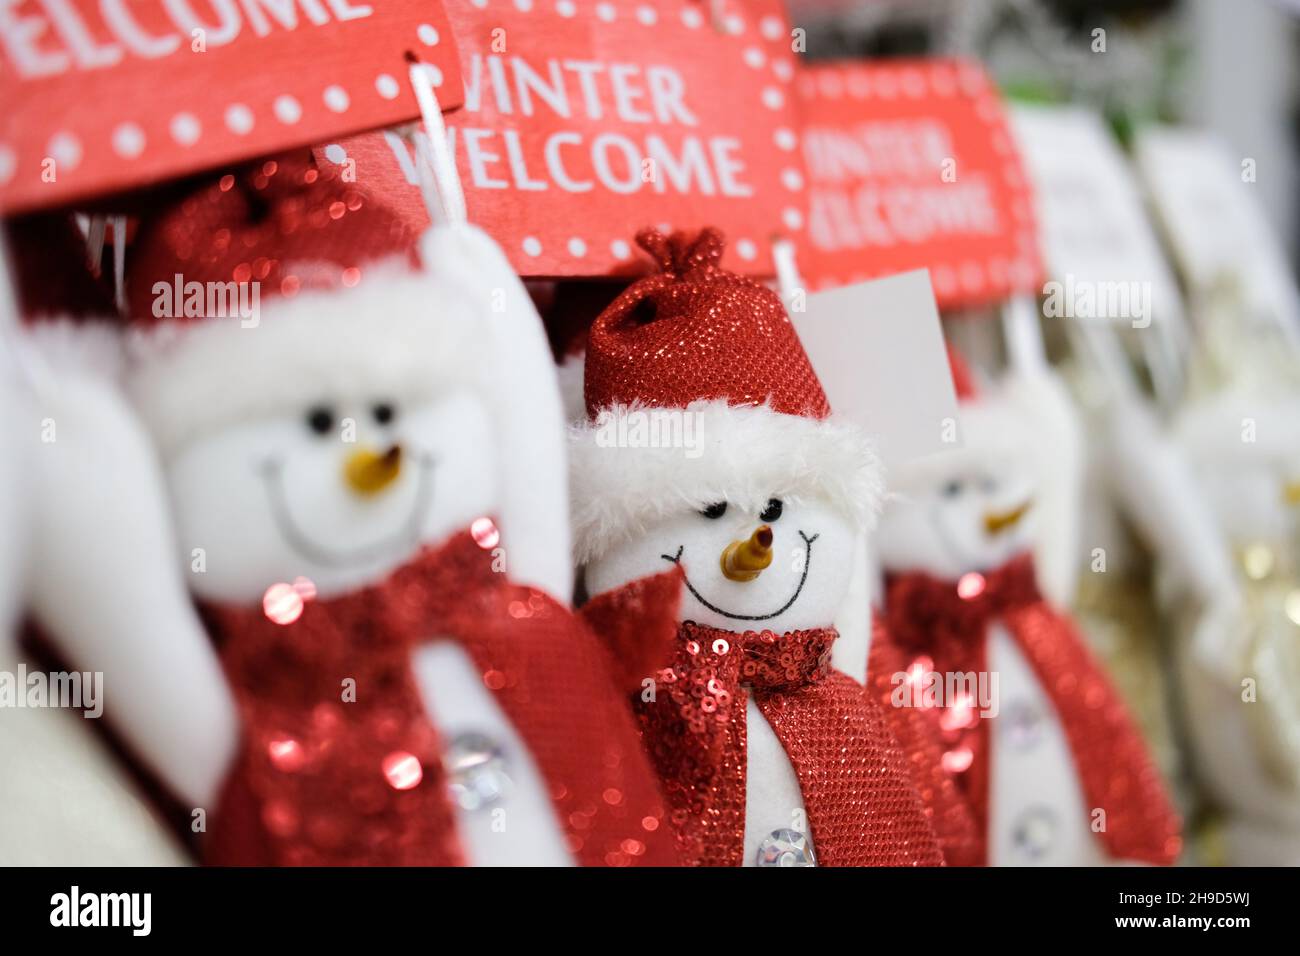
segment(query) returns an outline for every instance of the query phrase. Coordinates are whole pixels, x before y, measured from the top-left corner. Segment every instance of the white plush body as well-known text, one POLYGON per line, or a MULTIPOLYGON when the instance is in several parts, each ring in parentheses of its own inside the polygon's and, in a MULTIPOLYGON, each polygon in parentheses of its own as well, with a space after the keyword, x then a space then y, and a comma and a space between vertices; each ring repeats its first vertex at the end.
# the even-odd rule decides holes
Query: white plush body
MULTIPOLYGON (((888 572, 922 571, 940 579, 956 581, 969 572, 991 572, 1034 547, 1036 475, 1028 449, 1033 438, 1017 405, 1001 395, 961 404, 961 432, 965 447, 905 465, 898 472, 876 535, 882 569, 888 572), (999 529, 991 532, 985 520, 1002 518, 999 529)), ((1060 721, 1031 666, 999 621, 993 623, 988 636, 988 671, 997 674, 997 715, 980 718, 990 721, 989 861, 994 865, 1089 865, 1100 859, 1100 844, 1091 833, 1082 788, 1060 721), (1030 733, 1020 732, 1010 724, 1016 715, 1027 716, 1030 733), (1048 837, 1037 842, 1025 827, 1048 837)))
MULTIPOLYGON (((724 515, 710 519, 684 502, 677 513, 652 522, 635 538, 623 541, 586 567, 585 578, 588 591, 594 596, 670 567, 665 555, 678 561, 689 585, 683 595, 679 618, 736 632, 769 629, 777 633, 830 626, 844 601, 855 562, 856 535, 853 524, 840 513, 812 497, 784 499, 781 517, 767 522, 760 517, 761 510, 729 503, 724 515), (731 581, 721 572, 720 555, 731 541, 746 539, 763 523, 773 531, 773 562, 755 581, 731 581)), ((751 697, 747 705, 747 793, 743 864, 754 866, 760 844, 774 830, 792 827, 811 839, 797 776, 778 738, 751 697)), ((780 496, 780 486, 774 486, 770 497, 780 496)))
POLYGON ((1000 623, 992 625, 988 639, 988 667, 999 676, 999 716, 994 718, 990 739, 994 772, 990 776, 988 849, 990 866, 1072 866, 1101 864, 1105 858, 1095 834, 1091 832, 1089 812, 1063 726, 1055 716, 1052 703, 1019 646, 1000 623))
MULTIPOLYGON (((222 428, 182 445, 167 466, 178 529, 179 560, 188 564, 196 547, 206 551, 206 571, 190 574, 190 588, 201 598, 244 605, 258 604, 269 584, 305 577, 316 585, 318 598, 326 599, 380 583, 425 546, 434 547, 478 518, 498 513, 500 495, 491 419, 483 403, 465 390, 409 405, 379 388, 373 398, 392 407, 395 417, 389 425, 376 424, 370 406, 330 400, 329 395, 270 419, 222 428), (345 460, 358 449, 383 449, 401 447, 404 463, 393 484, 371 497, 358 497, 344 481, 345 460), (311 410, 330 407, 337 421, 355 421, 355 442, 343 442, 338 426, 323 436, 307 425, 311 410)), ((514 787, 490 808, 457 811, 466 851, 474 864, 558 863, 569 859, 544 787, 521 740, 462 650, 430 633, 430 646, 413 655, 412 667, 442 738, 450 740, 461 729, 485 731, 505 748, 514 787), (510 826, 503 833, 491 830, 492 810, 504 810, 510 826)))
MULTIPOLYGON (((1248 709, 1262 704, 1243 700, 1243 679, 1250 676, 1258 681, 1259 694, 1289 694, 1291 715, 1295 713, 1297 694, 1279 660, 1263 662, 1278 669, 1287 687, 1275 690, 1247 664, 1242 643, 1253 625, 1280 629, 1274 641, 1297 641, 1300 627, 1285 619, 1282 606, 1253 607, 1248 588, 1245 594, 1219 593, 1195 614, 1179 614, 1186 629, 1177 645, 1176 671, 1185 705, 1183 712, 1200 782, 1224 814, 1224 847, 1230 865, 1300 865, 1300 794, 1271 775, 1260 757, 1260 743, 1248 709)), ((1286 586, 1295 587, 1300 576, 1296 563, 1300 537, 1300 505, 1286 502, 1285 485, 1300 483, 1300 403, 1234 389, 1206 398, 1185 408, 1175 426, 1175 437, 1186 453, 1216 522, 1223 554, 1263 544, 1287 567, 1281 585, 1268 599, 1279 603, 1286 586)))
MULTIPOLYGON (((219 728, 205 737, 219 752, 230 739, 223 734, 222 686, 205 642, 197 630, 158 633, 149 611, 168 599, 157 596, 152 574, 165 566, 166 554, 150 533, 160 500, 147 496, 156 486, 156 466, 145 442, 110 379, 115 343, 92 333, 74 335, 59 322, 35 335, 20 332, 14 345, 24 356, 0 355, 0 585, 0 671, 33 673, 37 665, 21 656, 13 639, 22 614, 28 610, 76 670, 102 671, 103 714, 150 765, 174 770, 185 797, 204 785, 193 759, 203 740, 186 740, 187 732, 205 733, 208 720, 219 728), (157 673, 165 676, 165 689, 145 699, 139 695, 157 673), (143 646, 152 638, 166 640, 154 653, 143 646), (162 733, 141 733, 157 725, 162 733)), ((0 860, 13 865, 176 865, 186 861, 183 851, 142 799, 81 710, 3 708, 0 717, 0 860)))
MULTIPOLYGON (((359 290, 304 294, 264 305, 260 327, 243 330, 217 318, 200 330, 167 330, 133 346, 141 372, 132 380, 134 399, 162 449, 177 532, 173 558, 197 598, 255 607, 271 585, 307 577, 321 600, 378 584, 418 554, 490 515, 499 522, 506 570, 515 581, 541 587, 566 604, 571 590, 561 408, 544 334, 528 297, 490 238, 471 226, 433 229, 421 250, 429 275, 372 269, 359 290), (399 470, 379 489, 364 493, 348 481, 347 462, 359 452, 381 453, 400 447, 399 470), (213 408, 216 396, 228 392, 239 381, 238 401, 213 408)), ((494 803, 472 810, 455 807, 468 860, 475 865, 565 864, 571 860, 542 779, 518 734, 462 650, 432 632, 427 646, 413 655, 412 668, 431 717, 447 740, 467 727, 485 733, 502 748, 512 786, 494 803), (504 829, 490 825, 501 810, 508 824, 504 829)))

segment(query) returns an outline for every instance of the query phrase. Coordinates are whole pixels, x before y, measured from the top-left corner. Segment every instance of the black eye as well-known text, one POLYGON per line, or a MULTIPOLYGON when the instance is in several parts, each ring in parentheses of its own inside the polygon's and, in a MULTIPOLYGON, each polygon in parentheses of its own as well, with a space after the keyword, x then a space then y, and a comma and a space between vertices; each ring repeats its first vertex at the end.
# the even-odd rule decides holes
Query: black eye
POLYGON ((727 511, 727 502, 721 501, 710 505, 700 512, 704 516, 710 519, 716 519, 721 517, 727 511))
POLYGON ((783 510, 783 502, 779 499, 774 498, 769 500, 765 509, 760 515, 760 519, 764 522, 774 522, 781 517, 783 510))
POLYGON ((323 435, 330 433, 334 423, 333 410, 326 406, 316 406, 309 410, 307 417, 307 424, 316 434, 323 435))
POLYGON ((396 416, 396 411, 393 405, 386 403, 380 403, 373 406, 372 413, 375 421, 381 425, 386 425, 392 422, 396 416))
POLYGON ((941 493, 946 497, 952 498, 958 496, 962 491, 962 483, 958 480, 953 480, 944 485, 941 493))

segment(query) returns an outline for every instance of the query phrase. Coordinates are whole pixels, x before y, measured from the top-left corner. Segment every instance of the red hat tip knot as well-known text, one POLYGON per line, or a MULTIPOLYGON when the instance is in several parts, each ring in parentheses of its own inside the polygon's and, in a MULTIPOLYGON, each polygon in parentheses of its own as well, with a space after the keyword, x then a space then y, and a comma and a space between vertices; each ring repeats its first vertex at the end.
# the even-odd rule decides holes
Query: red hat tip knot
POLYGON ((683 231, 677 231, 666 237, 659 229, 649 227, 637 232, 636 242, 654 258, 661 271, 671 276, 684 276, 697 270, 719 266, 725 246, 725 238, 719 229, 707 227, 693 235, 683 231))

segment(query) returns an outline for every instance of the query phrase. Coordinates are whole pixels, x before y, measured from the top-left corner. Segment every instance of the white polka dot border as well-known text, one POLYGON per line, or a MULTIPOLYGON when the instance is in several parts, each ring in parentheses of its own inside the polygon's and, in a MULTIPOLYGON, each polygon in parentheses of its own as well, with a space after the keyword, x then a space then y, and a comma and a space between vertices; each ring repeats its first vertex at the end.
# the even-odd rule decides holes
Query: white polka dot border
POLYGON ((227 107, 224 117, 226 127, 233 133, 240 136, 247 135, 254 127, 255 119, 251 110, 246 104, 236 103, 227 107))
POLYGON ((201 124, 193 114, 185 112, 174 115, 169 124, 169 131, 174 141, 180 145, 185 146, 193 145, 200 138, 202 130, 201 124))
POLYGON ((126 159, 135 159, 143 152, 146 144, 144 132, 137 124, 130 122, 120 123, 114 130, 111 139, 113 151, 120 157, 126 159))
POLYGON ((339 85, 331 85, 322 92, 322 100, 327 109, 336 113, 342 113, 347 111, 350 105, 350 98, 346 91, 339 85))
POLYGON ((298 122, 302 115, 302 109, 297 99, 291 95, 285 94, 276 98, 273 104, 273 112, 279 121, 287 125, 292 125, 298 122))
MULTIPOLYGON (((931 280, 937 293, 944 298, 962 292, 972 295, 1005 295, 1013 288, 1026 288, 1037 276, 1038 252, 1031 208, 1025 196, 1027 180, 1016 149, 1007 130, 1005 114, 995 88, 983 70, 975 66, 941 63, 928 66, 873 67, 832 70, 818 68, 799 77, 798 89, 805 98, 898 99, 921 99, 928 95, 946 99, 960 95, 973 101, 971 111, 985 128, 988 140, 999 164, 1001 177, 1013 194, 1010 210, 1017 229, 1015 240, 1018 258, 1013 261, 995 257, 984 263, 973 261, 930 265, 931 280)), ((791 150, 795 147, 788 130, 777 130, 777 147, 791 150)), ((789 228, 794 229, 792 213, 798 210, 786 209, 783 218, 789 228)), ((840 284, 842 276, 819 283, 822 287, 840 284)))

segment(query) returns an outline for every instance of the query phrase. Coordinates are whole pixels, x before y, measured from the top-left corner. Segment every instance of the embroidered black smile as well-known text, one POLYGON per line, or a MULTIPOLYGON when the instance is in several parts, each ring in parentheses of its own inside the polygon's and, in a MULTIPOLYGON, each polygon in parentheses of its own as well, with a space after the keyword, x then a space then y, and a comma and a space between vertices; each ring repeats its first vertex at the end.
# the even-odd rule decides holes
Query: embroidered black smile
POLYGON ((390 537, 350 551, 340 551, 317 544, 298 527, 291 514, 281 481, 284 464, 283 460, 268 458, 261 464, 260 473, 265 483, 276 525, 288 543, 299 555, 320 566, 331 567, 344 567, 367 563, 383 557, 403 547, 409 547, 419 542, 422 520, 426 513, 432 489, 433 456, 426 453, 416 459, 420 470, 412 510, 402 529, 390 537))
MULTIPOLYGON (((812 544, 820 536, 816 533, 810 537, 799 529, 798 534, 805 541, 806 549, 802 572, 798 585, 788 600, 778 609, 768 614, 752 615, 732 613, 725 610, 708 601, 693 585, 683 569, 683 579, 689 592, 707 608, 729 619, 757 621, 770 619, 780 615, 790 608, 798 598, 806 582, 810 566, 812 544)), ((662 554, 663 559, 680 566, 685 545, 679 547, 675 555, 662 554)))

